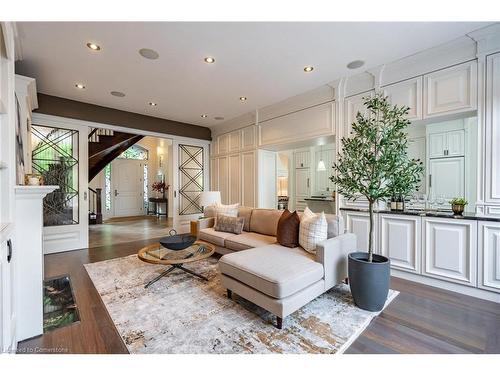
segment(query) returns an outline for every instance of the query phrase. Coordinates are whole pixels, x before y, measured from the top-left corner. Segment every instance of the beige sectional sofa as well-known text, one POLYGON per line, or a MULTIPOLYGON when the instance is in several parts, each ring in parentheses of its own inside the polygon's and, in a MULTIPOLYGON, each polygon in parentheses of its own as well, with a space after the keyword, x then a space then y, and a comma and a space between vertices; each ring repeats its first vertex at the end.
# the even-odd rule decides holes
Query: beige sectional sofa
POLYGON ((219 261, 219 270, 222 283, 228 292, 228 297, 231 298, 233 292, 277 315, 277 325, 280 329, 284 318, 345 279, 347 275, 347 254, 356 250, 356 237, 352 234, 344 234, 344 224, 341 216, 326 215, 328 224, 328 239, 317 245, 316 254, 309 253, 299 247, 290 248, 279 245, 276 238, 277 227, 282 211, 270 209, 256 209, 245 207, 239 207, 238 216, 245 218, 244 231, 240 235, 213 230, 215 211, 211 206, 205 209, 205 217, 198 222, 198 238, 214 245, 218 253, 223 254, 219 261))

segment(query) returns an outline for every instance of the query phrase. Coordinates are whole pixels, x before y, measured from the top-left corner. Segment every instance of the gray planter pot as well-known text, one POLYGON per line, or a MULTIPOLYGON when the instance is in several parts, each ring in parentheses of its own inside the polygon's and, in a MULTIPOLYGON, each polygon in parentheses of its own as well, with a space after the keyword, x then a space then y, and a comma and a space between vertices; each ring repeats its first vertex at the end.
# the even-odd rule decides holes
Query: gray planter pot
POLYGON ((369 311, 380 311, 384 306, 388 294, 390 282, 390 263, 389 259, 381 255, 373 254, 373 262, 368 262, 368 253, 364 252, 349 253, 348 260, 348 269, 349 283, 351 291, 355 304, 362 309, 369 311))

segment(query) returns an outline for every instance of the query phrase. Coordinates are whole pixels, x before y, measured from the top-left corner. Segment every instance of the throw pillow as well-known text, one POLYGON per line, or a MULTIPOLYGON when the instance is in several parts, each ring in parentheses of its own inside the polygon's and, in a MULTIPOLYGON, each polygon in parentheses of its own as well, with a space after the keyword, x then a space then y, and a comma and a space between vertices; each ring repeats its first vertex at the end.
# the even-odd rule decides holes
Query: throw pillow
POLYGON ((310 209, 306 207, 301 219, 300 223, 299 234, 299 244, 307 251, 311 253, 315 253, 317 244, 322 241, 327 240, 327 223, 324 212, 318 215, 314 214, 310 209))
POLYGON ((287 208, 282 214, 278 222, 277 233, 277 242, 283 246, 293 248, 299 246, 299 234, 300 218, 295 210, 292 214, 287 208))
POLYGON ((235 217, 223 215, 218 214, 216 222, 214 228, 215 231, 227 232, 237 234, 241 234, 243 229, 244 223, 244 217, 235 217))
POLYGON ((236 217, 238 216, 238 213, 239 203, 230 205, 225 205, 218 203, 215 206, 215 208, 216 216, 220 214, 221 215, 236 217))

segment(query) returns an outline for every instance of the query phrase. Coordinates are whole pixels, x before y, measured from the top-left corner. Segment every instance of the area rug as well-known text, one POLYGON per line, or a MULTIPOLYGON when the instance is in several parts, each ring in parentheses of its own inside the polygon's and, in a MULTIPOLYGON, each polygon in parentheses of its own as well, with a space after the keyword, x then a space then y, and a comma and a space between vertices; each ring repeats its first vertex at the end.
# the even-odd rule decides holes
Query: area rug
MULTIPOLYGON (((145 290, 144 284, 164 270, 164 266, 151 265, 140 261, 135 254, 130 256, 84 265, 130 353, 336 353, 342 353, 362 332, 378 313, 364 311, 354 305, 348 286, 342 285, 335 287, 286 318, 282 331, 274 327, 275 316, 238 296, 233 296, 234 300, 228 299, 217 274, 217 259, 211 258, 185 265, 191 269, 208 277, 209 282, 194 277, 177 269, 145 290)), ((385 308, 399 293, 391 290, 385 308)))

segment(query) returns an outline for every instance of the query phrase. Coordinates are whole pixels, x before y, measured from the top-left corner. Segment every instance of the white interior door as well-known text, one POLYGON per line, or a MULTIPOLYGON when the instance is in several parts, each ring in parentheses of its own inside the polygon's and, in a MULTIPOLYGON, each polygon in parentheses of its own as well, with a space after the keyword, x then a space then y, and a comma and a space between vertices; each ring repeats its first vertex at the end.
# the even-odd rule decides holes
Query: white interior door
POLYGON ((111 167, 113 204, 114 210, 114 216, 118 217, 135 216, 139 216, 144 214, 144 203, 143 199, 144 181, 144 161, 131 159, 115 159, 112 163, 111 167))
POLYGON ((44 197, 43 206, 44 223, 43 236, 44 253, 51 253, 86 248, 88 247, 88 127, 76 124, 63 118, 43 119, 38 119, 34 116, 31 129, 32 161, 33 173, 38 173, 42 175, 47 185, 58 185, 60 188, 44 197))
POLYGON ((203 215, 202 207, 199 204, 199 197, 201 192, 205 190, 209 190, 209 155, 208 142, 184 141, 175 140, 173 143, 173 152, 172 159, 174 172, 173 177, 172 201, 173 205, 173 227, 180 233, 184 233, 189 232, 190 225, 190 221, 198 218, 203 215))

